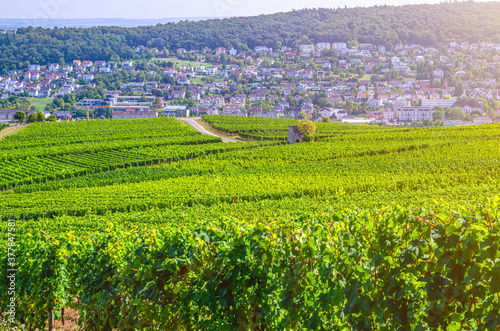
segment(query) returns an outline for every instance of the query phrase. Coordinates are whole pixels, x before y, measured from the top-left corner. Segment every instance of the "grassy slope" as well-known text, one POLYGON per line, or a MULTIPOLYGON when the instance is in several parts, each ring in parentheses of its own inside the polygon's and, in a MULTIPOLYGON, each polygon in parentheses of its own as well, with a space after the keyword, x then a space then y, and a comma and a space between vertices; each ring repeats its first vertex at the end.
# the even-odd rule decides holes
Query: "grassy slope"
POLYGON ((45 108, 45 106, 53 101, 53 98, 28 98, 28 99, 31 103, 33 105, 40 111, 41 110, 43 111, 45 108))

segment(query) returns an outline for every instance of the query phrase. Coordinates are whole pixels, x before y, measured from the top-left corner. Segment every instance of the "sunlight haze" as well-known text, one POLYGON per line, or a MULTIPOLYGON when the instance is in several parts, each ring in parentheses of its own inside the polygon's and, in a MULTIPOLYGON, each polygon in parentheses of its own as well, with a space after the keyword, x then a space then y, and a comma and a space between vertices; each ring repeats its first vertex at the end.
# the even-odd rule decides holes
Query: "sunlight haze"
POLYGON ((263 14, 268 14, 296 9, 320 7, 330 8, 343 7, 385 5, 400 5, 422 3, 440 3, 436 0, 425 1, 405 0, 363 0, 355 2, 344 0, 331 1, 327 0, 313 0, 309 1, 299 0, 280 1, 248 0, 189 0, 181 2, 153 0, 135 1, 126 0, 122 1, 116 0, 103 1, 99 0, 76 1, 72 0, 27 0, 25 1, 9 1, 3 4, 0 18, 48 19, 69 18, 145 18, 143 19, 174 17, 210 17, 249 16, 263 14))

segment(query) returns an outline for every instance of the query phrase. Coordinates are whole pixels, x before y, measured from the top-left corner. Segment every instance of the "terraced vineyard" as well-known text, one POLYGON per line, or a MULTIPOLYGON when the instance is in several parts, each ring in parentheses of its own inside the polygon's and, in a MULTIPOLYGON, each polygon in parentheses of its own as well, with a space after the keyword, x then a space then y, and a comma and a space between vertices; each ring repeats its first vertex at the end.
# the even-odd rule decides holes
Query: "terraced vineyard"
MULTIPOLYGON (((7 232, 15 226, 16 321, 37 328, 47 327, 47 312, 53 313, 56 320, 63 317, 62 308, 78 311, 80 325, 87 330, 351 330, 452 330, 475 329, 498 330, 500 318, 499 218, 500 126, 496 124, 456 128, 404 129, 326 124, 321 128, 328 138, 309 144, 283 145, 278 139, 262 143, 223 143, 217 138, 203 136, 173 119, 155 119, 33 125, 0 142, 5 192, 0 197, 3 236, 0 257, 6 267, 9 262, 7 232), (48 159, 55 168, 39 166, 48 159)), ((271 137, 289 125, 290 121, 221 118, 207 120, 231 131, 252 132, 271 137)), ((1 272, 0 302, 4 308, 10 302, 8 273, 5 267, 1 272)))

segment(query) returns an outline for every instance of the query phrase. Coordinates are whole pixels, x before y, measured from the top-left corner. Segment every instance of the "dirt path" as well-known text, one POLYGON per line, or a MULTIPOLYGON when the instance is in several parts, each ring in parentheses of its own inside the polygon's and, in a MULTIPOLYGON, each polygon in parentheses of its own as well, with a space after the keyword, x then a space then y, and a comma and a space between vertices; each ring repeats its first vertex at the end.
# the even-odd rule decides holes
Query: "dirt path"
POLYGON ((206 135, 210 135, 212 136, 219 137, 225 142, 229 142, 236 143, 239 141, 229 139, 227 138, 221 137, 215 134, 208 131, 195 121, 200 119, 202 118, 196 117, 192 117, 190 118, 176 118, 181 121, 189 124, 195 128, 197 130, 206 135))
POLYGON ((0 131, 0 140, 7 136, 15 133, 27 126, 28 125, 20 125, 22 126, 18 126, 8 127, 0 131))

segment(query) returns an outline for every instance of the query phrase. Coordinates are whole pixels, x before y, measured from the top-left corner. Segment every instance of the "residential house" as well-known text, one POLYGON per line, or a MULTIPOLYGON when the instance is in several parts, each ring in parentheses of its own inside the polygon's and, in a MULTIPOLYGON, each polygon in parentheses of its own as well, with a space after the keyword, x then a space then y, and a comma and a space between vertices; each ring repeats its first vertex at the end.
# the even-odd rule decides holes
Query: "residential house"
POLYGON ((319 50, 326 50, 331 48, 331 44, 330 43, 326 43, 322 42, 324 43, 317 43, 316 46, 319 50))
POLYGON ((285 116, 284 115, 283 111, 269 111, 271 112, 266 111, 252 110, 252 108, 249 112, 248 116, 252 117, 267 118, 282 118, 285 116))
POLYGON ((473 99, 474 100, 460 100, 455 102, 451 107, 451 108, 455 107, 459 107, 463 109, 462 110, 470 115, 473 111, 478 111, 481 115, 482 113, 482 109, 481 105, 477 100, 473 99))
POLYGON ((370 99, 367 101, 367 105, 371 107, 378 108, 376 107, 381 107, 383 104, 382 100, 378 99, 370 99))
POLYGON ((189 108, 188 110, 186 106, 168 106, 164 108, 163 109, 163 116, 168 117, 189 117, 190 113, 189 108))
POLYGON ((127 71, 134 71, 135 69, 132 62, 128 61, 124 61, 126 62, 122 62, 122 64, 121 69, 127 71))
POLYGON ((47 98, 49 97, 51 92, 51 88, 49 87, 42 87, 39 92, 39 93, 38 97, 41 98, 47 98))
POLYGON ((265 46, 256 46, 254 49, 255 51, 260 52, 272 52, 273 49, 271 48, 269 48, 265 46))
POLYGON ((176 70, 172 68, 165 68, 164 70, 164 74, 169 76, 173 76, 177 74, 177 70, 176 70))
POLYGON ((245 111, 243 111, 237 108, 229 107, 225 107, 221 113, 220 111, 220 115, 227 116, 234 116, 243 117, 247 117, 247 112, 245 111))
MULTIPOLYGON (((284 117, 289 118, 298 119, 298 114, 303 110, 299 107, 288 107, 283 110, 284 116, 284 117)), ((276 111, 276 108, 275 109, 276 111)))
POLYGON ((38 97, 40 89, 38 88, 32 88, 30 89, 29 90, 29 96, 32 97, 36 97, 34 98, 38 97))
POLYGON ((190 84, 190 82, 186 75, 179 75, 176 80, 177 84, 190 84))
POLYGON ((343 109, 339 108, 336 108, 332 109, 334 117, 338 120, 340 120, 346 116, 347 116, 347 111, 343 109))
POLYGON ((28 68, 29 71, 40 71, 41 67, 40 69, 40 65, 32 64, 34 65, 29 65, 28 68))
POLYGON ((52 71, 56 71, 59 70, 59 64, 57 63, 52 63, 48 65, 48 70, 52 71))
POLYGON ((174 99, 181 98, 185 98, 186 96, 186 91, 184 90, 175 90, 171 92, 171 98, 174 99))
POLYGON ((212 96, 207 96, 199 101, 199 104, 206 107, 213 106, 217 108, 219 108, 225 105, 225 102, 223 97, 219 96, 214 96, 210 95, 212 96))
POLYGON ((85 82, 89 82, 93 80, 95 78, 93 74, 86 74, 82 76, 82 80, 85 82))
POLYGON ((384 120, 384 112, 382 111, 367 111, 366 113, 369 119, 370 118, 374 118, 376 120, 380 120, 380 121, 384 120))
POLYGON ((362 43, 359 45, 359 49, 362 50, 371 50, 373 49, 373 45, 370 43, 362 43))
POLYGON ((265 93, 256 93, 254 94, 250 94, 249 97, 250 101, 253 102, 260 100, 265 101, 265 93))
POLYGON ((71 113, 69 112, 54 112, 53 114, 55 115, 57 120, 60 121, 70 121, 72 117, 71 113))
POLYGON ((444 75, 444 71, 440 69, 437 69, 433 71, 434 78, 435 77, 443 77, 444 75))

